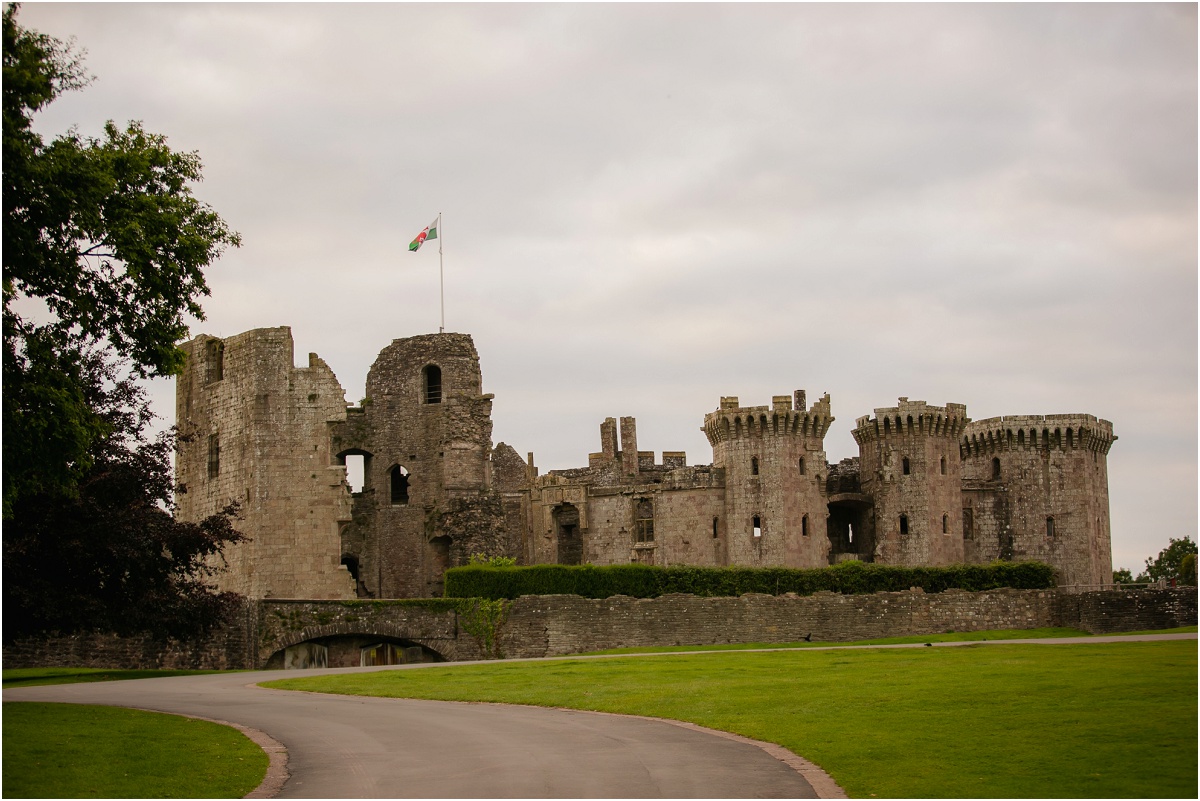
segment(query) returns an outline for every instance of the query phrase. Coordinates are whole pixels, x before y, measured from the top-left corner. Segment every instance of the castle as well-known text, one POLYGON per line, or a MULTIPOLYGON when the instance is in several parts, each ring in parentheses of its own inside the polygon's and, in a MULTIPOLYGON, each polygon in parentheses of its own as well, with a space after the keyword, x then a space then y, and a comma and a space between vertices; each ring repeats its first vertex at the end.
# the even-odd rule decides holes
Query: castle
POLYGON ((294 367, 290 328, 255 329, 223 340, 202 334, 183 345, 188 364, 177 380, 177 515, 198 521, 237 499, 249 541, 228 549, 221 587, 255 598, 397 598, 440 596, 445 569, 467 563, 471 555, 511 556, 520 564, 558 563, 822 567, 847 559, 911 566, 1035 559, 1056 566, 1062 585, 1108 584, 1112 576, 1106 455, 1115 439, 1110 422, 1085 414, 1017 416, 970 421, 962 404, 933 405, 906 399, 857 419, 853 432, 861 455, 828 465, 822 441, 834 419, 828 394, 810 404, 803 390, 773 397, 769 406, 746 406, 728 396, 702 422, 713 453, 712 465, 687 465, 684 452, 639 452, 634 418, 607 419, 600 424, 600 450, 589 455, 587 466, 539 475, 531 453, 525 460, 508 444, 492 445, 491 399, 483 390, 478 354, 468 334, 440 333, 395 340, 382 350, 368 374, 363 404, 347 407, 343 388, 325 361, 310 353, 307 367, 294 367), (364 487, 353 493, 347 481, 346 462, 361 457, 364 487))

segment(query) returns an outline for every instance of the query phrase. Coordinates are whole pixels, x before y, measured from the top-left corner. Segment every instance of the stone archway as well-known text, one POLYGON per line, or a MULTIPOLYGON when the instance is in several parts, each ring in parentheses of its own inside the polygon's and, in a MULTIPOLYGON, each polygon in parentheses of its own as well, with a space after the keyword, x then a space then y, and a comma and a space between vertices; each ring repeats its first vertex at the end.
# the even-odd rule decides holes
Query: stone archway
POLYGON ((565 503, 553 508, 557 549, 557 563, 564 565, 578 565, 583 563, 583 538, 580 526, 580 514, 578 509, 574 504, 565 503))

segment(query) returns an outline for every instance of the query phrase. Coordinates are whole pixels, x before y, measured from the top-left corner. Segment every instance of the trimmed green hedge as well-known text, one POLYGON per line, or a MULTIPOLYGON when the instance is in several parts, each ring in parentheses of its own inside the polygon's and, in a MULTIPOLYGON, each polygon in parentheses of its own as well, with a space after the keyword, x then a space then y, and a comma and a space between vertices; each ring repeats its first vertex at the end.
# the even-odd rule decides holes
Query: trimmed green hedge
POLYGON ((573 594, 596 599, 622 595, 648 599, 671 593, 686 593, 702 596, 736 596, 747 593, 810 595, 821 590, 845 594, 866 594, 884 591, 904 591, 917 586, 930 593, 953 589, 980 591, 1000 588, 1043 589, 1055 586, 1055 569, 1038 562, 996 562, 989 565, 958 565, 939 567, 905 567, 848 561, 832 567, 805 569, 783 568, 652 566, 640 565, 578 566, 544 565, 499 568, 477 565, 453 568, 445 573, 445 596, 465 598, 514 599, 523 595, 573 594))

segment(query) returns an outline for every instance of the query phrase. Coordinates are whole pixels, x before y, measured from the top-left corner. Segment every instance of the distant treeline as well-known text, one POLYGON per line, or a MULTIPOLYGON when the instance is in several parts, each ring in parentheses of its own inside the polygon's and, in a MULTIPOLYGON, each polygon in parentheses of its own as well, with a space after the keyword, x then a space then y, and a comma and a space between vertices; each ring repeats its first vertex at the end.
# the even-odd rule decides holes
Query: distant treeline
POLYGON ((931 594, 954 588, 974 592, 1001 588, 1040 589, 1055 587, 1055 570, 1048 565, 1036 562, 996 562, 989 565, 957 565, 937 567, 905 567, 847 561, 832 567, 804 569, 784 568, 653 566, 635 564, 598 566, 539 565, 524 567, 498 567, 475 565, 453 568, 445 573, 445 596, 462 598, 513 599, 523 595, 572 594, 595 599, 622 595, 648 599, 672 593, 686 593, 701 596, 737 596, 748 593, 811 595, 822 590, 843 594, 867 594, 886 591, 905 591, 916 586, 931 594))

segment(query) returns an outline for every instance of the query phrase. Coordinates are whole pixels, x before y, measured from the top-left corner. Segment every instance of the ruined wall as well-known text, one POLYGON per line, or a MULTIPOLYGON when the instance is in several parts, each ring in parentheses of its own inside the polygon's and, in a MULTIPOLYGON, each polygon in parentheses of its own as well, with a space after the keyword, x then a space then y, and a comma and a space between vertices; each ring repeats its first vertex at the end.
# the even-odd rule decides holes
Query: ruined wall
POLYGON ((968 421, 965 405, 951 403, 942 408, 900 397, 898 407, 875 409, 875 417, 858 417, 853 435, 860 448, 859 487, 874 503, 874 561, 907 566, 956 564, 965 561, 962 533, 961 466, 957 438, 968 421))
POLYGON ((1043 561, 1059 569, 1059 583, 1071 585, 1110 584, 1112 575, 1107 467, 1107 454, 1115 438, 1111 423, 1083 414, 1041 416, 1008 416, 972 422, 962 433, 960 447, 964 467, 963 504, 972 520, 968 528, 968 551, 973 561, 984 562, 999 558, 1043 561))
POLYGON ((240 503, 242 520, 236 525, 252 539, 225 551, 230 570, 219 577, 219 587, 256 598, 302 595, 314 598, 354 597, 352 580, 340 561, 339 525, 352 515, 344 468, 333 461, 329 447, 329 426, 345 417, 345 394, 329 367, 314 354, 309 354, 307 367, 294 367, 292 331, 284 327, 252 330, 223 340, 203 335, 181 345, 187 356, 185 370, 176 380, 176 414, 181 437, 176 456, 178 517, 192 523, 219 511, 232 500, 240 503))
POLYGON ((729 564, 759 566, 815 567, 827 565, 830 544, 827 534, 828 505, 825 496, 826 459, 822 439, 833 420, 828 394, 808 409, 804 391, 796 391, 793 396, 774 396, 771 406, 741 407, 736 397, 722 397, 719 409, 705 416, 703 429, 714 450, 713 466, 725 471, 725 505, 726 555, 729 564))
POLYGON ((342 545, 346 555, 357 561, 364 595, 379 598, 429 597, 441 594, 443 573, 447 567, 466 564, 472 554, 519 555, 520 535, 514 540, 506 524, 519 497, 503 497, 491 490, 491 395, 483 394, 478 355, 469 335, 442 333, 395 340, 383 349, 368 373, 364 405, 349 412, 344 423, 332 429, 338 456, 363 455, 366 476, 353 521, 342 530, 342 545))

